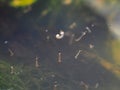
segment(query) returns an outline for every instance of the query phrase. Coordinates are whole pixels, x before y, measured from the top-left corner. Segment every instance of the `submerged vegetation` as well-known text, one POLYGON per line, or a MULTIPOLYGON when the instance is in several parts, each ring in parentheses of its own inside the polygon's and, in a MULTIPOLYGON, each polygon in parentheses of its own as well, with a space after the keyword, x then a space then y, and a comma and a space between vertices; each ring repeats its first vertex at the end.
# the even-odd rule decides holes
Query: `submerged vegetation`
POLYGON ((24 87, 25 89, 24 83, 19 77, 19 75, 15 74, 11 74, 10 71, 11 73, 10 68, 10 64, 9 64, 4 61, 0 61, 0 90, 25 90, 24 87))
POLYGON ((67 77, 62 76, 58 73, 54 71, 50 70, 46 68, 37 68, 29 66, 22 66, 24 65, 15 66, 13 74, 12 72, 11 74, 10 65, 4 61, 0 61, 0 90, 54 90, 58 89, 67 90, 65 89, 73 90, 74 86, 75 83, 76 85, 76 83, 73 79, 72 81, 68 79, 65 78, 67 77))
MULTIPOLYGON (((119 68, 108 62, 102 58, 93 53, 84 51, 82 54, 87 59, 95 59, 94 63, 97 64, 99 66, 100 63, 103 67, 102 70, 103 74, 100 73, 102 72, 98 69, 100 71, 96 71, 99 73, 95 75, 100 78, 96 78, 97 81, 98 79, 98 82, 97 82, 93 84, 88 83, 85 78, 82 76, 80 77, 86 80, 81 81, 79 81, 79 74, 77 75, 76 73, 78 72, 72 73, 68 72, 61 73, 61 71, 59 71, 53 68, 47 68, 47 65, 43 66, 37 67, 33 65, 28 66, 30 65, 17 64, 13 66, 10 64, 2 60, 0 62, 0 90, 36 90, 65 90, 67 89, 72 90, 76 88, 77 89, 81 89, 83 90, 89 88, 87 89, 97 90, 106 89, 104 90, 109 90, 108 86, 111 85, 113 86, 110 89, 111 90, 112 90, 115 88, 118 90, 118 85, 120 81, 115 78, 114 75, 115 73, 118 78, 119 78, 120 73, 119 68), (100 75, 107 76, 106 74, 110 74, 111 73, 105 70, 108 70, 112 72, 114 74, 109 75, 109 77, 106 77, 111 79, 107 81, 111 81, 111 80, 113 81, 109 83, 107 87, 106 80, 106 79, 102 81, 101 80, 99 81, 99 79, 102 79, 102 76, 100 75), (69 77, 69 74, 74 75, 75 73, 76 77, 69 77), (78 77, 78 81, 77 79, 78 77)), ((86 66, 84 63, 90 62, 88 60, 82 63, 83 64, 86 66)), ((83 73, 87 71, 83 71, 83 69, 78 69, 81 70, 82 70, 83 73)), ((93 74, 94 73, 89 73, 89 75, 93 74)), ((90 66, 90 64, 92 65, 93 63, 89 63, 90 66)), ((61 64, 62 67, 64 65, 62 64, 61 64)), ((59 63, 58 66, 60 66, 59 64, 61 63, 59 63)), ((56 68, 58 68, 57 66, 56 68)))

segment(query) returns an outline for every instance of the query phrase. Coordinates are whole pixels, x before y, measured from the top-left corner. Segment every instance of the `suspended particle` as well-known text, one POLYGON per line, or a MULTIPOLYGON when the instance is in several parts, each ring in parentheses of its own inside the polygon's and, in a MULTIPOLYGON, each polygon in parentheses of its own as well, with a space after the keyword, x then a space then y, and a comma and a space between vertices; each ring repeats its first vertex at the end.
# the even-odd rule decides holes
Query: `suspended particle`
POLYGON ((72 2, 72 0, 63 0, 63 4, 66 5, 70 5, 72 2))
POLYGON ((93 44, 89 44, 89 48, 92 49, 94 48, 94 45, 93 44))
POLYGON ((50 76, 53 78, 56 76, 53 74, 50 76))
POLYGON ((99 87, 99 83, 96 83, 95 86, 95 88, 98 88, 99 87))
POLYGON ((96 25, 92 24, 91 26, 94 27, 96 25))
POLYGON ((74 29, 77 25, 76 22, 73 22, 69 27, 70 29, 74 29))
POLYGON ((48 14, 49 10, 47 9, 43 10, 43 12, 41 14, 41 16, 46 16, 48 14))
POLYGON ((10 54, 10 56, 13 56, 14 54, 12 50, 10 49, 8 49, 8 50, 10 54))
POLYGON ((46 29, 45 32, 48 32, 48 29, 46 29))
POLYGON ((40 78, 40 80, 45 80, 42 78, 40 78))
POLYGON ((23 13, 27 13, 31 11, 32 9, 32 7, 30 6, 28 6, 24 8, 23 13))
POLYGON ((89 88, 88 84, 84 83, 86 82, 81 81, 80 84, 80 85, 84 87, 85 90, 88 90, 89 88))
POLYGON ((4 44, 8 44, 8 41, 4 41, 4 44))
POLYGON ((46 39, 49 40, 50 38, 50 36, 47 36, 46 39))

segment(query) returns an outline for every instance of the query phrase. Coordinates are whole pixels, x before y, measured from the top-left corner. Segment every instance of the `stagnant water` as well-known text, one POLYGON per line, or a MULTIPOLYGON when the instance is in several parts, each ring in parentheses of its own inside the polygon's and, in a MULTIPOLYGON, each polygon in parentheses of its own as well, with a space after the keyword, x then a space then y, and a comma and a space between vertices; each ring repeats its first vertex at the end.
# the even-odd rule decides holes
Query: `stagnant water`
POLYGON ((112 36, 109 33, 109 27, 105 18, 97 13, 88 6, 84 5, 75 7, 71 5, 69 6, 62 6, 57 9, 53 9, 46 14, 41 14, 44 9, 41 10, 41 7, 36 5, 28 12, 24 12, 17 10, 15 12, 14 8, 10 8, 8 7, 0 9, 0 68, 0 80, 3 82, 0 82, 0 90, 119 90, 120 86, 119 85, 119 78, 116 76, 120 74, 115 72, 117 69, 119 73, 119 67, 116 69, 110 69, 113 67, 112 64, 108 64, 107 62, 112 62, 113 60, 112 53, 109 46, 107 46, 110 40, 113 40, 112 36), (106 66, 102 63, 103 61, 106 66))

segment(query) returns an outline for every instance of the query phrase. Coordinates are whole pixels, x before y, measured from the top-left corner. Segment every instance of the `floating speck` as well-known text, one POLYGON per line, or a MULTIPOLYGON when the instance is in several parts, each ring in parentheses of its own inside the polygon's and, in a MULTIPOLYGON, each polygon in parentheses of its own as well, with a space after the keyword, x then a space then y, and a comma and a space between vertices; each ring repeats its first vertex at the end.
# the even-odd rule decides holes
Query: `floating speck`
POLYGON ((92 49, 94 48, 94 45, 93 44, 89 44, 89 48, 92 49))
POLYGON ((73 22, 69 27, 70 29, 74 29, 77 25, 76 22, 73 22))
POLYGON ((96 25, 92 24, 91 26, 94 27, 96 25))
POLYGON ((8 44, 8 41, 4 41, 4 44, 8 44))
POLYGON ((56 76, 53 74, 50 76, 54 78, 56 76))
POLYGON ((50 36, 47 36, 46 39, 49 40, 50 38, 50 36))
POLYGON ((89 85, 82 81, 81 80, 80 85, 84 87, 85 90, 88 90, 89 89, 89 85))
POLYGON ((48 32, 48 29, 46 29, 45 32, 48 32))
POLYGON ((99 87, 99 83, 96 83, 95 86, 95 88, 98 88, 99 87))
POLYGON ((72 2, 72 0, 63 0, 63 4, 66 5, 70 5, 72 2))
POLYGON ((43 78, 40 78, 40 80, 43 80, 43 78))
POLYGON ((13 56, 14 54, 12 50, 8 48, 8 50, 10 54, 10 56, 13 56))
POLYGON ((46 16, 48 14, 49 10, 47 9, 46 9, 42 11, 41 16, 46 16))

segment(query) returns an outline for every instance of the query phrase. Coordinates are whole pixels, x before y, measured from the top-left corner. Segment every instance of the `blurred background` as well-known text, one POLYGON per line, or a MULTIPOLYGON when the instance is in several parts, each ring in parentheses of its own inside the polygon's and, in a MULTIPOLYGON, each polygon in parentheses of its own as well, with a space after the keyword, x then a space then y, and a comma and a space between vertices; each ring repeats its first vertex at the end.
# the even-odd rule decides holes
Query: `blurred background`
POLYGON ((120 76, 120 29, 120 10, 120 0, 45 0, 0 0, 0 90, 119 90, 120 76))

